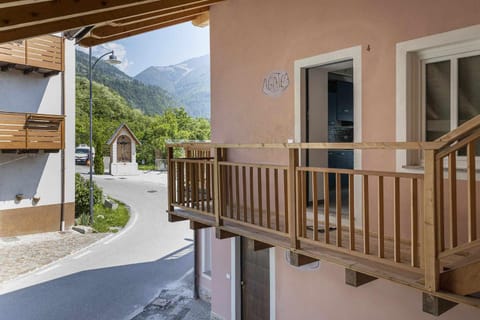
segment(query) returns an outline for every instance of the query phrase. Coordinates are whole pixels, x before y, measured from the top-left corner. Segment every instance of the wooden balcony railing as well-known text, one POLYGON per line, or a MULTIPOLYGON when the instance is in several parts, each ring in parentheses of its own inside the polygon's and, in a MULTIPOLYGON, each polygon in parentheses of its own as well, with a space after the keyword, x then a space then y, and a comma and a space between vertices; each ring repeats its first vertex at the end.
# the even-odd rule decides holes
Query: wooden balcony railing
POLYGON ((478 193, 479 184, 476 174, 477 143, 480 138, 480 115, 439 140, 431 142, 377 143, 311 143, 289 144, 169 144, 169 213, 233 234, 245 236, 275 246, 279 246, 308 257, 329 260, 367 274, 392 280, 453 301, 467 303, 480 307, 480 300, 457 296, 480 292, 480 281, 467 281, 473 273, 480 272, 480 255, 478 193), (385 152, 389 150, 416 150, 424 154, 424 171, 418 173, 344 169, 301 166, 298 160, 305 150, 325 152, 331 149, 351 149, 366 152, 385 152), (231 151, 237 158, 245 158, 245 151, 250 158, 261 159, 263 151, 270 160, 272 151, 281 164, 257 163, 241 163, 226 160, 231 151), (207 156, 202 154, 185 158, 173 158, 174 149, 189 149, 197 147, 209 151, 207 156), (459 170, 459 159, 466 163, 466 167, 459 170), (473 264, 474 268, 464 269, 473 264))
POLYGON ((47 35, 29 39, 0 44, 0 64, 3 70, 10 67, 17 67, 25 72, 36 71, 45 74, 52 72, 59 72, 64 70, 64 41, 62 37, 51 35, 47 35))
POLYGON ((14 113, 0 112, 0 150, 57 150, 64 149, 64 116, 26 113, 14 113))

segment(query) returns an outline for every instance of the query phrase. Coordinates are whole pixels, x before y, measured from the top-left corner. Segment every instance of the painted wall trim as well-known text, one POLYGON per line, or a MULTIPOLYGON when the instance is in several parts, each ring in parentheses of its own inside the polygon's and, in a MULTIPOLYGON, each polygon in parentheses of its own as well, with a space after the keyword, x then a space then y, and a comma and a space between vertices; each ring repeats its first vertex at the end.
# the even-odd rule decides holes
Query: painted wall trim
POLYGON ((240 283, 241 277, 240 272, 240 241, 241 241, 240 237, 233 237, 231 240, 231 278, 230 282, 231 292, 231 320, 241 319, 241 291, 240 283))
POLYGON ((275 257, 276 248, 274 247, 269 249, 269 269, 270 273, 269 277, 270 289, 270 320, 275 320, 276 318, 276 266, 275 261, 276 255, 275 257))

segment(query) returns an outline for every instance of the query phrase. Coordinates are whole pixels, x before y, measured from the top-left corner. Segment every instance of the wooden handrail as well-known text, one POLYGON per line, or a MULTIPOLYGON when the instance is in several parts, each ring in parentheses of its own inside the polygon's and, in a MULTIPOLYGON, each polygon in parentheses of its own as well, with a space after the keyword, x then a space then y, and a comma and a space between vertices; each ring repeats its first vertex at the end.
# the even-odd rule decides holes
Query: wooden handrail
POLYGON ((455 129, 435 140, 437 142, 443 143, 443 145, 440 149, 447 147, 454 142, 463 138, 467 136, 474 130, 480 127, 480 115, 479 115, 467 121, 455 129))

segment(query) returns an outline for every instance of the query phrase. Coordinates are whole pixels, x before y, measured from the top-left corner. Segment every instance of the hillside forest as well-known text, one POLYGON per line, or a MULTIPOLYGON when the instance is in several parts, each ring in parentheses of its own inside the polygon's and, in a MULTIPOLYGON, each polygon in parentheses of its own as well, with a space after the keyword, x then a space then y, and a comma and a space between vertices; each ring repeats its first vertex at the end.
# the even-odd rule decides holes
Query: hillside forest
MULTIPOLYGON (((106 143, 120 124, 126 123, 142 143, 137 149, 137 163, 154 164, 155 156, 155 150, 159 150, 165 158, 165 143, 170 140, 208 140, 210 136, 210 124, 207 119, 191 117, 183 108, 177 108, 173 105, 163 105, 158 107, 162 110, 162 114, 145 114, 143 110, 133 108, 131 104, 117 92, 104 85, 93 81, 93 139, 97 157, 102 153, 98 146, 104 151, 102 155, 108 155, 106 143)), ((76 144, 88 144, 89 138, 89 83, 86 77, 77 76, 76 81, 76 144)))

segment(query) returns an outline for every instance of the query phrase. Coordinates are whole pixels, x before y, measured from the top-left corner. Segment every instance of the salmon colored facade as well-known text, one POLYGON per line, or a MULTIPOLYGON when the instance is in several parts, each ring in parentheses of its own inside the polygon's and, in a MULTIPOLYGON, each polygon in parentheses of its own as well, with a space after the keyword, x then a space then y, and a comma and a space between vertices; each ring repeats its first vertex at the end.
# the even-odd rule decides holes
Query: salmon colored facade
MULTIPOLYGON (((476 0, 446 1, 431 0, 419 1, 410 0, 396 1, 362 0, 330 1, 304 0, 298 1, 276 0, 230 0, 212 7, 210 12, 211 45, 212 143, 283 143, 299 140, 296 130, 296 92, 295 61, 349 48, 359 48, 360 67, 353 71, 361 74, 360 85, 356 84, 357 95, 360 99, 355 108, 361 105, 356 141, 398 141, 398 67, 397 46, 403 42, 479 25, 480 21, 480 3, 476 0), (288 88, 277 96, 265 95, 262 88, 265 77, 276 70, 286 71, 289 78, 288 88)), ((285 249, 270 249, 270 319, 431 319, 430 315, 422 312, 421 292, 416 290, 380 279, 358 288, 345 286, 343 268, 324 262, 315 270, 301 269, 290 266, 285 259, 285 249)), ((211 293, 213 314, 218 318, 233 319, 240 316, 234 295, 237 280, 231 273, 235 259, 234 240, 213 240, 211 293)), ((368 151, 361 154, 360 168, 393 171, 401 165, 394 151, 368 151)), ((439 317, 439 319, 479 319, 480 310, 466 305, 459 305, 439 317)), ((286 163, 286 154, 269 151, 261 153, 262 163, 286 163)), ((258 153, 233 152, 228 154, 229 160, 249 162, 258 160, 258 153)))

